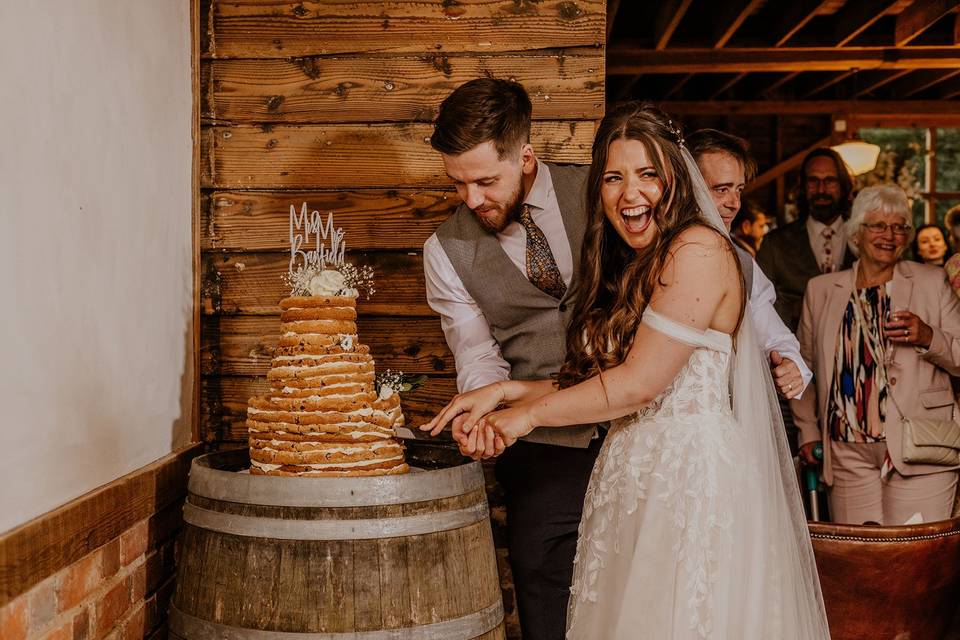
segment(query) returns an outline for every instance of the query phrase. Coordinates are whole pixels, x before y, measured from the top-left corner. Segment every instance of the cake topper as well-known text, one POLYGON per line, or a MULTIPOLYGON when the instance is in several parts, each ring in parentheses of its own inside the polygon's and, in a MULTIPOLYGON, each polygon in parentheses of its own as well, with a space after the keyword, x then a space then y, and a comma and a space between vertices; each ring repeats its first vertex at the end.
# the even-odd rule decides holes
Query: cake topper
POLYGON ((344 259, 346 247, 343 229, 335 227, 333 213, 329 211, 324 224, 320 211, 309 211, 307 203, 303 202, 299 211, 291 203, 289 220, 290 238, 290 259, 284 281, 291 287, 293 296, 309 296, 313 295, 358 297, 358 290, 365 290, 367 299, 375 292, 373 285, 373 269, 368 266, 357 267, 344 259))
POLYGON ((326 224, 321 225, 321 215, 319 211, 308 212, 308 204, 303 201, 299 213, 294 205, 290 205, 289 227, 290 231, 290 258, 288 272, 292 276, 298 261, 302 261, 299 268, 315 267, 322 271, 329 264, 336 268, 344 263, 344 255, 346 247, 343 228, 334 228, 333 212, 328 212, 326 224), (311 244, 311 235, 314 248, 303 250, 311 244), (329 239, 329 247, 325 244, 329 239))

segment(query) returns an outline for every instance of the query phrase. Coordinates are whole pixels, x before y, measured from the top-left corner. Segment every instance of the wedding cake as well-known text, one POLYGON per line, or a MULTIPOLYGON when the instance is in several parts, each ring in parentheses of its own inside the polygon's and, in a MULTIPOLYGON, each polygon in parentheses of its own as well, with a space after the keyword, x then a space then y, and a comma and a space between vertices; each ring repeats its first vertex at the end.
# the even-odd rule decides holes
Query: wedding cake
POLYGON ((248 405, 247 420, 252 474, 287 476, 366 476, 406 473, 408 469, 395 429, 404 424, 397 389, 389 384, 377 384, 374 361, 367 346, 359 343, 357 333, 356 290, 342 272, 357 273, 348 263, 336 269, 324 269, 294 288, 294 295, 281 301, 281 335, 268 377, 271 387, 269 395, 251 398, 248 405))

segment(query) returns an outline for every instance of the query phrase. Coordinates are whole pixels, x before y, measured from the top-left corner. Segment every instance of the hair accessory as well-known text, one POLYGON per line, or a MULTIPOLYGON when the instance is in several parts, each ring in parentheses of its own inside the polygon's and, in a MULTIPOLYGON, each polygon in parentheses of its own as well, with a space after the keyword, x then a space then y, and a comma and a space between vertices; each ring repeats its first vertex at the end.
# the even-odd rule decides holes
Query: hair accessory
POLYGON ((674 136, 679 146, 685 146, 685 142, 679 127, 675 126, 672 119, 668 119, 668 123, 667 125, 671 132, 674 136))

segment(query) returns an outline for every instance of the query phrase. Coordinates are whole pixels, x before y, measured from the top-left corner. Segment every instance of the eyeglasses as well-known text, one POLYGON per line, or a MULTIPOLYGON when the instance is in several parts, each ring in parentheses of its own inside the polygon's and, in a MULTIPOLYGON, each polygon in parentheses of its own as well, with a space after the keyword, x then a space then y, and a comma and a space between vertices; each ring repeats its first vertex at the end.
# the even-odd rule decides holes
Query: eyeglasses
POLYGON ((813 176, 808 176, 806 179, 806 183, 807 187, 814 189, 822 185, 827 188, 835 188, 839 186, 840 182, 838 178, 833 176, 829 176, 821 179, 813 176))
POLYGON ((889 228, 895 235, 902 236, 907 235, 911 230, 913 226, 906 224, 888 224, 884 222, 876 222, 874 223, 862 223, 861 226, 865 227, 867 230, 876 235, 880 235, 886 233, 889 228))

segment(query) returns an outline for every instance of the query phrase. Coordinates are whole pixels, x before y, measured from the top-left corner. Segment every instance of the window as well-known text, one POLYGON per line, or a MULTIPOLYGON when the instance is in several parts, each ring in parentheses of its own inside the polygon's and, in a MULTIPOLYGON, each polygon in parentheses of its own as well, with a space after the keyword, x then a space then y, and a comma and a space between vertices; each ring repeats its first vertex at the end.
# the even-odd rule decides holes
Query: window
POLYGON ((960 128, 931 127, 860 127, 857 134, 866 141, 879 145, 881 150, 876 169, 857 178, 857 187, 875 184, 897 184, 904 189, 911 201, 915 227, 931 222, 942 223, 946 212, 952 207, 960 203, 960 128))

